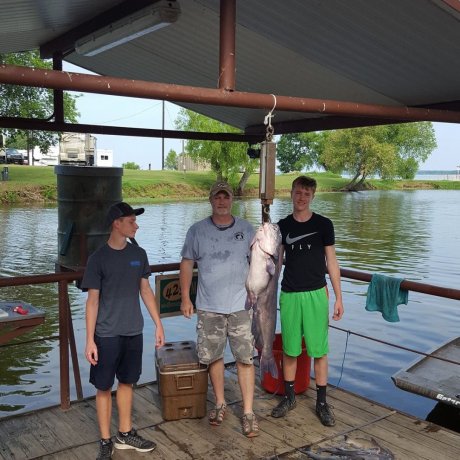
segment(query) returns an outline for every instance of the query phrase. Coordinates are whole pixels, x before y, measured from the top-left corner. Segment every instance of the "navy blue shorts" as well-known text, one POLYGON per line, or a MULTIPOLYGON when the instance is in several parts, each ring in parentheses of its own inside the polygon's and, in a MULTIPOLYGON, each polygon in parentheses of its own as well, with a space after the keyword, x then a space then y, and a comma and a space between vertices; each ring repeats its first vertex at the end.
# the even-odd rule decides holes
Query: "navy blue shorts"
POLYGON ((134 384, 139 380, 142 370, 143 334, 133 336, 102 337, 95 336, 95 342, 98 349, 98 362, 95 366, 91 365, 90 372, 90 382, 99 390, 105 391, 111 389, 114 383, 115 375, 120 383, 129 384, 134 384))

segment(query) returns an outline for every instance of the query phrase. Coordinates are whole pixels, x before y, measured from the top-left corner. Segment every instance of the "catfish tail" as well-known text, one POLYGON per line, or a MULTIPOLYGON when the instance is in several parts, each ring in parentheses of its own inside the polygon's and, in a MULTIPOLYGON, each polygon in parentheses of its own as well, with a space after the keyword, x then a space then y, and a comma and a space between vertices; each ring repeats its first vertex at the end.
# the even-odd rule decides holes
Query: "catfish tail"
POLYGON ((260 377, 261 381, 266 373, 269 373, 274 379, 278 379, 278 368, 276 364, 276 362, 273 356, 273 355, 264 356, 262 352, 260 359, 259 367, 260 377))

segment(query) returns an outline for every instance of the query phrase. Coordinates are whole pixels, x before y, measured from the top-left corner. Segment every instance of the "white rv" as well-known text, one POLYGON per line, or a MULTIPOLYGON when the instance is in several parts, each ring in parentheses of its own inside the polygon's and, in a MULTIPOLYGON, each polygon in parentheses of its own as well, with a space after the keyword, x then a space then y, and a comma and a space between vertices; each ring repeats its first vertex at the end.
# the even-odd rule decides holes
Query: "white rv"
POLYGON ((96 144, 96 137, 90 134, 72 133, 63 133, 59 145, 59 164, 88 166, 92 166, 95 164, 96 144))

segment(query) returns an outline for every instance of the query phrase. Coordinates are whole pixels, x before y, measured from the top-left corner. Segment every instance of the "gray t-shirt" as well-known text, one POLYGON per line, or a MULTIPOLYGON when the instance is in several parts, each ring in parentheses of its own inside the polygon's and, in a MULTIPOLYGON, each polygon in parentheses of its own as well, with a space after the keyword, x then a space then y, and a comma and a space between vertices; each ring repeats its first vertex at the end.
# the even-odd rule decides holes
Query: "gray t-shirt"
POLYGON ((145 250, 135 245, 128 243, 123 250, 114 250, 107 243, 96 251, 89 257, 81 286, 86 289, 99 289, 99 306, 95 334, 102 337, 125 336, 132 336, 142 333, 144 323, 140 305, 140 285, 141 279, 150 277, 150 268, 145 250))
POLYGON ((196 261, 198 268, 198 284, 196 302, 196 307, 202 310, 226 314, 243 310, 245 306, 246 294, 245 284, 249 268, 249 255, 251 242, 255 233, 253 226, 247 220, 235 217, 233 225, 224 229, 216 227, 210 217, 209 217, 196 223, 189 228, 181 253, 181 257, 196 261))

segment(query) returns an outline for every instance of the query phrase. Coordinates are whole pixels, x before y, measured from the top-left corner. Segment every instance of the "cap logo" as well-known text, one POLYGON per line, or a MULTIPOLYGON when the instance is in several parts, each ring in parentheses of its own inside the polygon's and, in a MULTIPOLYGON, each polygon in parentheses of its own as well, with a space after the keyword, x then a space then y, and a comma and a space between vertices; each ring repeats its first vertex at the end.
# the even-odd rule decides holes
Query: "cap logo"
POLYGON ((228 194, 229 196, 233 196, 233 192, 232 188, 228 183, 224 182, 217 182, 212 185, 212 186, 210 190, 210 196, 214 196, 220 192, 224 192, 228 194))

